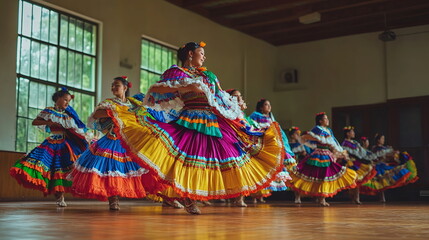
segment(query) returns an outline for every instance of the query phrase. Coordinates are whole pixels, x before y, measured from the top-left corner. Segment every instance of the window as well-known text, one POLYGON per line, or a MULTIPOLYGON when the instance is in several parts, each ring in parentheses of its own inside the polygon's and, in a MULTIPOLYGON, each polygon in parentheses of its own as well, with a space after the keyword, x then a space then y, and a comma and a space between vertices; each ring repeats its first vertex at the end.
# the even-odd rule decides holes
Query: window
POLYGON ((150 86, 151 85, 159 80, 162 73, 174 64, 177 64, 177 57, 176 50, 172 48, 168 47, 147 39, 142 39, 141 51, 140 82, 140 92, 146 93, 150 86))
POLYGON ((39 144, 45 139, 46 135, 30 124, 42 109, 48 106, 54 106, 50 96, 60 87, 66 86, 75 97, 71 104, 84 122, 94 108, 96 92, 97 38, 98 25, 85 19, 28 1, 20 0, 19 5, 18 24, 16 84, 17 100, 16 150, 26 152, 39 144))

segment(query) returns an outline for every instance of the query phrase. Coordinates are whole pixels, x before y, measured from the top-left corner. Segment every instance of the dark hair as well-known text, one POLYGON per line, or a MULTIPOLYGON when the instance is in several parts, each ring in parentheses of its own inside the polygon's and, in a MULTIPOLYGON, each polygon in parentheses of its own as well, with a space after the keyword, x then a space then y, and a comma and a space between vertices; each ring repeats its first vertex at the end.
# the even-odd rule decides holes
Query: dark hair
POLYGON ((193 51, 202 46, 199 44, 195 42, 189 42, 185 44, 185 45, 178 49, 177 54, 179 59, 182 63, 183 64, 188 58, 188 53, 189 51, 193 51))
POLYGON ((62 97, 67 94, 71 96, 73 95, 68 91, 68 89, 64 87, 62 87, 59 91, 55 92, 52 96, 52 100, 55 102, 61 97, 62 97))
POLYGON ((325 115, 326 117, 326 114, 324 113, 322 114, 317 114, 315 118, 315 123, 316 125, 320 125, 320 121, 322 120, 325 115))
POLYGON ((351 128, 347 128, 349 129, 343 129, 344 137, 347 138, 347 132, 348 134, 351 130, 355 130, 351 128))
POLYGON ((256 111, 260 113, 262 113, 262 110, 261 110, 263 106, 265 103, 266 102, 269 100, 263 98, 259 100, 256 105, 256 111))
POLYGON ((127 80, 125 76, 120 76, 122 77, 116 77, 115 76, 114 81, 118 80, 121 81, 122 84, 127 87, 127 89, 125 93, 125 96, 128 97, 129 97, 130 93, 129 92, 130 87, 131 89, 130 84, 127 80))
POLYGON ((288 130, 288 134, 291 138, 292 136, 292 135, 298 131, 300 130, 296 128, 291 128, 288 130))
POLYGON ((235 92, 239 90, 235 89, 226 89, 228 90, 224 90, 229 94, 231 95, 235 92))
POLYGON ((378 144, 378 141, 382 138, 380 137, 384 136, 384 134, 376 133, 374 137, 375 144, 378 144))

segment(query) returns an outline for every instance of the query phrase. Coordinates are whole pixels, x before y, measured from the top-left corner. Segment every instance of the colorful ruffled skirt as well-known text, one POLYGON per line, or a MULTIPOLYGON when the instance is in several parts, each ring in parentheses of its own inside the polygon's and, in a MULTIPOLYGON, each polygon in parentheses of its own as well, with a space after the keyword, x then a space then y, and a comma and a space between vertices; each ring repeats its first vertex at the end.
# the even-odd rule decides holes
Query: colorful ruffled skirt
POLYGON ((214 115, 212 110, 203 104, 191 108, 185 108, 182 112, 178 122, 168 123, 161 122, 143 117, 136 121, 136 116, 126 111, 118 111, 113 119, 119 126, 117 133, 124 145, 132 150, 131 157, 137 162, 143 162, 142 166, 156 173, 162 183, 170 185, 177 195, 197 200, 223 199, 247 195, 267 187, 281 169, 284 156, 282 149, 282 141, 278 125, 274 125, 268 129, 258 143, 254 143, 247 138, 232 121, 214 115), (183 121, 191 123, 188 127, 183 121), (209 134, 202 133, 209 130, 209 134))
POLYGON ((353 158, 349 160, 343 160, 342 164, 351 169, 355 171, 356 171, 357 176, 356 181, 356 183, 358 187, 367 182, 376 176, 377 172, 375 168, 370 164, 363 163, 363 162, 358 159, 354 158, 353 158))
POLYGON ((73 195, 84 198, 91 198, 103 201, 107 201, 108 197, 115 196, 130 198, 145 198, 146 192, 157 187, 149 185, 154 184, 156 179, 137 163, 132 161, 127 152, 121 145, 120 141, 113 135, 108 133, 100 139, 92 144, 75 162, 75 168, 68 177, 73 180, 72 189, 73 195))
POLYGON ((356 181, 357 175, 355 171, 339 164, 335 162, 335 158, 330 150, 329 151, 327 146, 318 146, 314 152, 306 157, 297 165, 291 168, 290 175, 292 180, 287 182, 287 185, 293 190, 305 195, 319 197, 331 197, 335 195, 340 191, 356 187, 356 181))
POLYGON ((382 162, 376 164, 375 167, 377 173, 376 176, 361 186, 360 187, 360 193, 367 195, 375 195, 381 192, 386 190, 400 187, 414 182, 418 179, 417 174, 417 170, 414 162, 411 158, 403 164, 395 166, 390 166, 382 162))
POLYGON ((87 145, 86 141, 84 137, 76 136, 72 138, 66 137, 66 134, 60 133, 52 133, 44 142, 21 159, 17 161, 15 165, 10 169, 10 173, 18 182, 20 184, 27 188, 39 190, 43 192, 45 196, 57 192, 70 192, 70 189, 72 182, 66 179, 67 175, 73 169, 73 163, 79 154, 80 154, 86 149, 87 145))

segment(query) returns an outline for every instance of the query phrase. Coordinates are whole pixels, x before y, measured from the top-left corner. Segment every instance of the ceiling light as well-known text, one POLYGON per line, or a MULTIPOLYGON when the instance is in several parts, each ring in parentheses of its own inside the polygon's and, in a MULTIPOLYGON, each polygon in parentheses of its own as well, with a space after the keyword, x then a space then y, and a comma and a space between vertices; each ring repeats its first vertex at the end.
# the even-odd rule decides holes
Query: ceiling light
POLYGON ((312 13, 299 17, 299 22, 303 24, 309 24, 319 22, 321 21, 321 14, 319 12, 316 12, 312 13))

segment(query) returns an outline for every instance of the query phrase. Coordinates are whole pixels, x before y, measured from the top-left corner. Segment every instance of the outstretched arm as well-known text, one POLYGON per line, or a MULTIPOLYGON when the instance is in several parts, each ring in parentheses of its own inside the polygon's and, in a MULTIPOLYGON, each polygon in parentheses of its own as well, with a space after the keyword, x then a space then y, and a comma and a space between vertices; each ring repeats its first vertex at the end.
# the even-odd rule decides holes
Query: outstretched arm
POLYGON ((105 118, 109 118, 110 116, 108 115, 106 110, 104 109, 100 109, 96 110, 94 114, 93 113, 92 118, 96 119, 105 118))
POLYGON ((60 124, 53 122, 49 120, 45 120, 39 117, 37 117, 37 118, 33 120, 32 125, 36 126, 45 125, 51 127, 63 127, 60 124))

